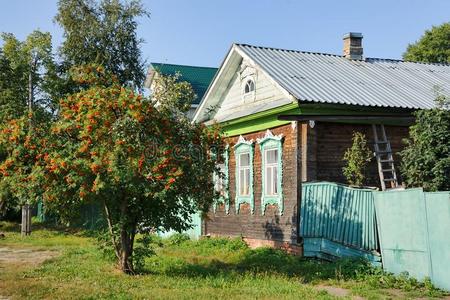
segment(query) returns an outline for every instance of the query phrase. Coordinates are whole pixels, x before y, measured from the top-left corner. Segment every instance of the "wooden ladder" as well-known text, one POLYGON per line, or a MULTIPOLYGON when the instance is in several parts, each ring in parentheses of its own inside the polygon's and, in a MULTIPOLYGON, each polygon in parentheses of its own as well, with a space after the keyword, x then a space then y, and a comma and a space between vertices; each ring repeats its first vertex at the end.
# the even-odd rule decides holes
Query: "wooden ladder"
POLYGON ((398 188, 398 182, 396 173, 394 165, 394 160, 390 143, 387 139, 385 129, 383 124, 378 125, 376 124, 372 124, 373 131, 374 135, 374 144, 375 156, 377 161, 379 174, 381 185, 383 191, 389 188, 398 188), (381 132, 381 141, 379 138, 378 132, 381 132))

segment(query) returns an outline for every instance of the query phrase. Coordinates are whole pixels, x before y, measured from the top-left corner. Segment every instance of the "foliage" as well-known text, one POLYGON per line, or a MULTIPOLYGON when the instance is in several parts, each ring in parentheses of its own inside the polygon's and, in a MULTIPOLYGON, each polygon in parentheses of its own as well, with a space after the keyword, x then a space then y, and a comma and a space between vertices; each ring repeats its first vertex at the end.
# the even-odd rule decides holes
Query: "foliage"
POLYGON ((353 185, 360 186, 364 185, 366 178, 366 174, 367 166, 373 157, 372 152, 368 147, 366 138, 364 134, 359 132, 354 132, 352 140, 352 145, 344 154, 343 160, 346 162, 346 166, 343 168, 343 172, 349 184, 353 185))
POLYGON ((9 190, 6 192, 10 206, 15 205, 10 202, 17 201, 20 206, 26 203, 32 203, 38 200, 42 193, 42 188, 39 183, 42 175, 35 167, 39 165, 44 165, 44 161, 40 151, 48 142, 47 138, 48 133, 49 123, 42 119, 34 118, 32 114, 16 119, 14 119, 7 122, 0 127, 0 146, 3 150, 6 158, 0 162, 0 184, 9 190))
POLYGON ((141 51, 139 47, 142 42, 137 36, 136 30, 138 25, 137 18, 149 15, 138 0, 123 1, 119 0, 103 0, 99 1, 85 0, 58 0, 58 12, 54 20, 63 28, 65 38, 60 49, 60 53, 64 63, 64 69, 69 71, 70 67, 94 63, 103 65, 108 72, 115 75, 121 85, 130 85, 141 88, 145 79, 144 65, 141 59, 141 51))
POLYGON ((450 21, 437 26, 433 26, 430 30, 425 31, 424 35, 419 40, 412 44, 408 45, 406 52, 403 54, 403 58, 408 61, 416 61, 430 63, 450 63, 450 21))
POLYGON ((189 82, 183 81, 179 81, 181 75, 177 74, 173 76, 169 75, 170 76, 157 76, 154 80, 154 85, 155 87, 152 92, 152 99, 158 107, 159 110, 163 110, 170 111, 174 113, 178 112, 185 113, 190 109, 192 102, 195 98, 195 94, 189 82))
POLYGON ((410 127, 409 134, 409 138, 404 140, 405 146, 404 150, 400 153, 402 160, 400 168, 405 182, 408 187, 422 187, 427 191, 445 191, 450 190, 450 140, 449 136, 450 128, 450 98, 443 96, 438 96, 436 100, 437 107, 429 110, 420 110, 415 113, 416 123, 410 127))
POLYGON ((191 124, 185 116, 173 113, 169 110, 159 110, 148 100, 119 84, 114 77, 107 76, 101 66, 86 66, 74 69, 73 78, 86 88, 60 102, 60 118, 52 127, 51 143, 45 150, 44 156, 45 165, 37 169, 43 176, 45 190, 43 195, 46 206, 58 212, 60 216, 68 218, 72 210, 87 201, 101 203, 105 212, 116 256, 123 271, 133 272, 133 254, 135 235, 140 232, 144 233, 152 228, 180 231, 190 228, 190 216, 198 210, 207 211, 216 197, 211 177, 216 168, 214 157, 208 154, 212 146, 223 147, 218 128, 208 128, 198 124, 191 124))
MULTIPOLYGON (((335 297, 317 289, 317 286, 327 286, 342 287, 348 290, 352 296, 359 296, 369 299, 403 298, 407 299, 418 298, 441 297, 446 294, 434 288, 428 281, 418 282, 404 275, 396 276, 384 272, 378 268, 374 268, 364 261, 347 259, 332 263, 288 255, 282 251, 268 248, 250 249, 239 239, 219 239, 213 238, 196 241, 187 241, 173 246, 164 242, 162 247, 153 246, 157 254, 145 260, 145 272, 135 277, 118 274, 110 260, 104 258, 91 239, 84 237, 80 234, 38 229, 28 239, 21 239, 19 233, 6 232, 6 239, 2 240, 2 246, 18 249, 30 249, 35 248, 60 251, 60 256, 37 266, 12 265, 4 264, 0 277, 0 287, 2 295, 14 298, 48 298, 65 299, 74 297, 73 290, 77 291, 76 298, 114 299, 119 298, 146 298, 151 297, 157 299, 212 299, 219 298, 236 299, 249 298, 274 299, 334 299, 335 297), (242 247, 236 248, 237 243, 242 243, 242 247)), ((7 226, 2 228, 0 222, 0 231, 5 231, 7 226)))
POLYGON ((176 233, 172 235, 167 239, 167 244, 172 245, 178 245, 182 243, 190 240, 190 238, 187 234, 181 233, 176 233))
POLYGON ((38 31, 33 31, 23 42, 18 40, 13 34, 7 33, 0 34, 4 44, 0 50, 0 123, 23 116, 27 110, 30 88, 30 75, 31 77, 31 86, 34 108, 37 114, 44 114, 55 111, 59 94, 56 90, 58 79, 56 71, 56 64, 53 57, 52 51, 51 34, 38 31))

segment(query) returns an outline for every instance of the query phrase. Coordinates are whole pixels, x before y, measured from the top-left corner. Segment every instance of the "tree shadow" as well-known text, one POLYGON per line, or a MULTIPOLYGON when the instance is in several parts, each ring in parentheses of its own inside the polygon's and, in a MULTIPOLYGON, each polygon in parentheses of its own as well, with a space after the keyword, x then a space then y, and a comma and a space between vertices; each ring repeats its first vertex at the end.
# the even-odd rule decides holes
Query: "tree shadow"
POLYGON ((311 282, 330 279, 342 278, 351 279, 356 277, 356 270, 367 269, 371 268, 370 264, 363 260, 353 260, 345 259, 331 262, 315 259, 301 257, 288 254, 283 250, 271 248, 259 248, 255 249, 247 249, 237 261, 229 262, 225 262, 218 259, 204 260, 201 262, 188 262, 186 261, 174 263, 160 271, 152 271, 147 269, 146 274, 164 274, 165 276, 198 278, 221 277, 232 279, 244 275, 256 275, 260 274, 265 276, 269 274, 301 278, 301 282, 311 282))

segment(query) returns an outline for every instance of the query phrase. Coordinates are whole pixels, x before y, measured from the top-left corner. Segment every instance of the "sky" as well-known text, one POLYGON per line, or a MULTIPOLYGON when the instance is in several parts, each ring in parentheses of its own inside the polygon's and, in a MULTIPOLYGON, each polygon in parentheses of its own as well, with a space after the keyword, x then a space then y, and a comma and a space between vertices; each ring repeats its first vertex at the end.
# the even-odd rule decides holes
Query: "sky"
MULTIPOLYGON (((380 0, 376 1, 360 0, 308 0, 145 0, 141 0, 150 13, 150 18, 139 19, 139 36, 145 41, 142 45, 143 58, 148 62, 155 62, 218 67, 221 63, 233 42, 262 46, 337 54, 342 53, 342 36, 349 31, 363 33, 364 56, 371 57, 400 59, 408 44, 418 40, 427 28, 450 21, 450 0, 380 0)), ((53 35, 55 50, 63 39, 63 32, 53 20, 57 10, 57 0, 0 0, 0 32, 11 32, 22 40, 31 32, 36 29, 49 32, 53 35)))

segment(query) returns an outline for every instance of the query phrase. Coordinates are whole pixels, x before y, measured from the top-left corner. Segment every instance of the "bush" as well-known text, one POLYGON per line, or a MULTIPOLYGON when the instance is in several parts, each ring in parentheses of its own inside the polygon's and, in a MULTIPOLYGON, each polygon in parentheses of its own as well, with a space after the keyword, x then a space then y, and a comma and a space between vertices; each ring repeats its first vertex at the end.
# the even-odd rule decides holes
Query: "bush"
POLYGON ((368 163, 370 162, 373 156, 372 152, 367 145, 367 141, 365 135, 360 132, 355 132, 352 139, 353 143, 351 147, 347 149, 344 155, 343 160, 347 163, 343 169, 343 173, 347 180, 350 185, 363 186, 365 182, 367 176, 366 172, 368 163))
POLYGON ((450 140, 449 136, 450 128, 450 98, 443 96, 438 96, 436 100, 437 107, 433 109, 416 111, 415 115, 416 119, 416 123, 410 127, 409 137, 403 141, 406 145, 404 150, 400 152, 402 158, 402 162, 400 168, 405 184, 409 187, 422 187, 426 191, 450 190, 450 140))
POLYGON ((168 245, 178 245, 190 240, 190 238, 187 234, 181 233, 176 233, 167 238, 166 243, 168 245))

